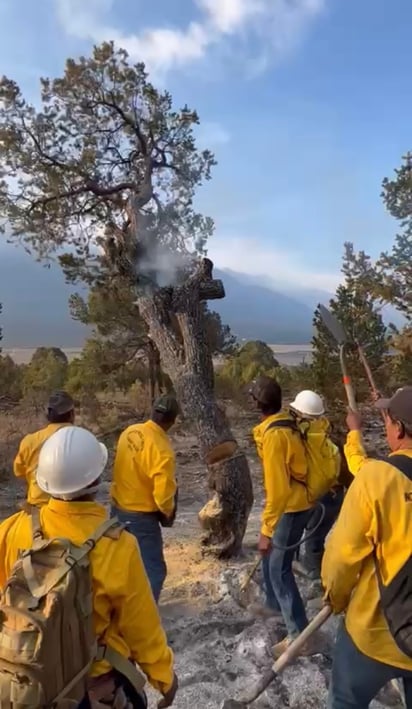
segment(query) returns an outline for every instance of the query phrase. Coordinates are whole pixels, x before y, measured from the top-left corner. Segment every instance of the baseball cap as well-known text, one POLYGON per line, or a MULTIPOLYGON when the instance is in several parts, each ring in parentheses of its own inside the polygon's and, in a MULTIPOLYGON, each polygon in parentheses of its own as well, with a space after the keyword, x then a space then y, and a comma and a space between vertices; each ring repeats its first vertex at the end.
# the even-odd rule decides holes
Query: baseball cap
POLYGON ((159 397, 154 403, 153 407, 153 411, 164 414, 168 415, 177 416, 179 412, 179 407, 176 398, 170 394, 166 394, 159 397))
POLYGON ((276 380, 267 376, 261 375, 253 382, 250 389, 250 393, 256 401, 264 405, 270 405, 275 402, 277 402, 281 396, 281 390, 280 386, 276 380))
POLYGON ((397 390, 391 398, 383 399, 384 398, 378 400, 375 405, 379 409, 388 411, 391 417, 396 420, 406 424, 412 424, 412 386, 406 386, 397 390))
POLYGON ((66 392, 61 390, 53 392, 50 397, 47 405, 47 409, 52 411, 55 415, 63 415, 73 410, 75 406, 74 401, 70 395, 66 392))

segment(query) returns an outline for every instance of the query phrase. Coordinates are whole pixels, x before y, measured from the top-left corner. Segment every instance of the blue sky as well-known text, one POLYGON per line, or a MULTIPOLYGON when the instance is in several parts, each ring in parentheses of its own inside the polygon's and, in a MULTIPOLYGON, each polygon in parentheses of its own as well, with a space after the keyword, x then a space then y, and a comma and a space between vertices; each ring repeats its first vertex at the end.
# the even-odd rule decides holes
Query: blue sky
POLYGON ((199 193, 198 206, 216 220, 216 232, 208 248, 217 265, 266 277, 276 287, 284 284, 333 290, 338 280, 343 241, 351 240, 374 256, 391 244, 397 225, 385 212, 380 196, 381 179, 392 172, 411 145, 409 129, 412 99, 410 95, 412 3, 406 0, 234 0, 93 0, 0 0, 0 71, 17 80, 29 96, 36 97, 38 75, 59 75, 66 57, 88 52, 93 43, 112 38, 127 48, 133 58, 146 60, 155 82, 170 89, 178 104, 188 103, 201 113, 200 142, 214 150, 219 163, 211 183, 199 193))

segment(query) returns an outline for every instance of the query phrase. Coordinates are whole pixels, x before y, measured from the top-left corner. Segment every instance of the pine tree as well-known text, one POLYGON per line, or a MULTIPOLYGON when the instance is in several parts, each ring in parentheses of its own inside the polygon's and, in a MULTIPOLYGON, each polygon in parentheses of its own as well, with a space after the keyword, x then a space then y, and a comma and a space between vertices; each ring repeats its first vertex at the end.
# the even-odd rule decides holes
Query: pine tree
MULTIPOLYGON (((347 335, 348 343, 346 347, 348 366, 353 379, 357 399, 361 401, 368 397, 369 387, 358 353, 357 344, 362 346, 375 378, 378 386, 383 387, 386 382, 385 364, 388 347, 387 331, 375 298, 371 293, 366 284, 373 275, 373 266, 369 256, 363 252, 355 253, 353 245, 346 242, 342 267, 344 281, 337 289, 335 297, 330 300, 329 307, 330 311, 341 322, 347 335)), ((313 374, 316 387, 325 398, 330 408, 340 410, 346 403, 344 389, 342 385, 338 349, 337 344, 321 320, 319 309, 317 309, 314 318, 315 334, 312 341, 313 347, 313 374)))

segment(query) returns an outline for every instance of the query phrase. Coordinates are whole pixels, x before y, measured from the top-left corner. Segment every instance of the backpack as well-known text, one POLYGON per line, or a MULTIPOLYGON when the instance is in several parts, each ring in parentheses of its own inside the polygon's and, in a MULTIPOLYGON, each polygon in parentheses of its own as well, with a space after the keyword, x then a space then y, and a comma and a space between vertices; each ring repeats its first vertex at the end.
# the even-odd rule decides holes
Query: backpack
POLYGON ((136 681, 137 674, 141 689, 145 683, 141 675, 126 659, 107 646, 98 646, 94 631, 92 575, 89 560, 89 553, 103 536, 118 539, 123 529, 116 519, 105 520, 81 546, 75 546, 70 540, 62 538, 44 539, 40 524, 40 511, 32 507, 31 512, 33 541, 31 549, 21 552, 8 581, 0 596, 0 706, 16 709, 33 709, 43 707, 62 707, 76 706, 87 694, 88 674, 93 663, 104 656, 111 665, 136 681))
MULTIPOLYGON (((397 574, 387 586, 383 583, 375 548, 374 553, 374 560, 382 610, 390 632, 398 648, 408 657, 412 658, 412 555, 397 574)), ((400 454, 385 459, 389 464, 394 466, 412 482, 412 459, 407 456, 400 454)))
POLYGON ((307 489, 308 501, 314 503, 322 497, 338 484, 341 462, 341 456, 338 448, 329 437, 327 430, 316 432, 310 432, 310 423, 305 421, 300 424, 291 419, 274 420, 266 429, 264 433, 273 428, 287 428, 297 433, 300 437, 305 449, 308 470, 305 485, 307 489))

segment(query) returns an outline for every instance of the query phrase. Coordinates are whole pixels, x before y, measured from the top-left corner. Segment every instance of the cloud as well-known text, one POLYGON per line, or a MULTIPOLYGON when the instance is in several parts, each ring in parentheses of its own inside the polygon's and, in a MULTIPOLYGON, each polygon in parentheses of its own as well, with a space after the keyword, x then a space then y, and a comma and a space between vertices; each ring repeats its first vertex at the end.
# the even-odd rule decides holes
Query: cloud
POLYGON ((192 0, 197 17, 182 28, 168 26, 147 28, 136 34, 129 34, 107 22, 107 16, 117 3, 120 8, 120 0, 54 0, 58 19, 67 33, 80 39, 99 43, 106 40, 113 40, 128 51, 134 60, 143 60, 152 74, 158 76, 201 60, 214 48, 231 43, 250 47, 251 40, 256 40, 257 55, 250 57, 251 65, 256 70, 262 71, 271 59, 279 59, 294 49, 311 23, 323 10, 327 0, 192 0))
POLYGON ((209 241, 208 248, 208 254, 218 268, 225 268, 257 277, 262 277, 262 284, 277 288, 297 284, 299 289, 307 288, 323 290, 334 293, 343 276, 337 271, 316 271, 307 267, 304 262, 304 255, 292 250, 286 251, 270 245, 257 238, 229 237, 220 236, 209 241))

